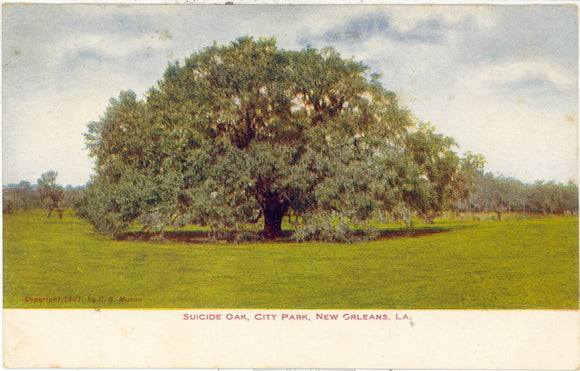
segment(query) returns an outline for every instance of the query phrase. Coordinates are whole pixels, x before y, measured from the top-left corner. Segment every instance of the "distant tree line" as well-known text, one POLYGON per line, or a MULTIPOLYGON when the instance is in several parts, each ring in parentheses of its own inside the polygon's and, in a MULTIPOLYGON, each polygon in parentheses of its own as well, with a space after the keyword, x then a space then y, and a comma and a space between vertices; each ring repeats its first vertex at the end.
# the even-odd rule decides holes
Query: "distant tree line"
POLYGON ((511 177, 496 176, 491 173, 481 172, 475 175, 467 197, 460 201, 456 206, 458 210, 466 212, 492 212, 496 214, 499 221, 503 213, 508 212, 537 213, 554 213, 561 214, 568 213, 576 215, 578 211, 578 186, 572 182, 565 184, 553 182, 537 181, 532 184, 527 184, 511 177))
POLYGON ((32 184, 27 181, 22 181, 17 184, 10 184, 3 187, 3 214, 9 214, 18 211, 40 209, 45 209, 48 217, 52 215, 53 211, 58 212, 60 216, 63 209, 75 209, 84 191, 84 186, 80 186, 74 187, 70 185, 64 187, 58 184, 56 180, 58 173, 53 171, 46 172, 38 179, 37 184, 32 184))
MULTIPOLYGON (((577 215, 579 204, 579 190, 577 185, 571 181, 566 184, 539 180, 531 184, 524 183, 514 178, 497 175, 483 171, 485 161, 481 156, 468 153, 463 161, 457 187, 456 202, 450 209, 460 212, 486 212, 495 213, 499 221, 505 212, 567 214, 577 215)), ((36 185, 24 180, 16 184, 3 185, 3 213, 8 214, 18 211, 40 209, 45 209, 50 217, 51 212, 66 209, 77 209, 83 198, 85 187, 68 185, 64 187, 56 183, 57 172, 52 171, 42 174, 36 185)))

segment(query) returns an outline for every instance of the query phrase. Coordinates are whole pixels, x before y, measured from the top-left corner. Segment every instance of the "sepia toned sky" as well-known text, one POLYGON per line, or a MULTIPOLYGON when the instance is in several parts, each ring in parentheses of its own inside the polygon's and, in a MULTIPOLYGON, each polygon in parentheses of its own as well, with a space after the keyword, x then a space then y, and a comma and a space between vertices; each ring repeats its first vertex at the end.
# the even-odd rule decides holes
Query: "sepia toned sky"
POLYGON ((104 113, 110 98, 117 97, 122 90, 134 90, 141 98, 161 77, 168 64, 185 57, 213 43, 226 44, 242 36, 276 37, 280 49, 295 50, 333 46, 344 57, 364 62, 374 72, 381 73, 383 86, 399 95, 400 103, 423 121, 432 123, 439 132, 457 139, 459 155, 469 151, 483 154, 488 163, 486 170, 530 182, 540 179, 566 182, 578 179, 578 16, 574 6, 514 5, 510 6, 440 5, 421 6, 355 5, 94 5, 29 5, 4 5, 2 11, 2 100, 3 184, 17 183, 23 179, 35 183, 42 173, 51 170, 59 171, 59 184, 83 185, 89 180, 93 165, 85 148, 83 134, 88 123, 104 113))

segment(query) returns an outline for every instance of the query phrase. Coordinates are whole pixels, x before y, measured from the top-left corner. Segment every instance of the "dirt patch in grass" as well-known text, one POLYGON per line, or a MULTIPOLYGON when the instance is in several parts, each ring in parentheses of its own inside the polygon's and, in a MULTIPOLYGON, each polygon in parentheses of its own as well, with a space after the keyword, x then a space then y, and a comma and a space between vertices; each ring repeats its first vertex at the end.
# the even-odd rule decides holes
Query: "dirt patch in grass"
MULTIPOLYGON (((136 241, 159 242, 196 243, 215 243, 216 241, 229 242, 271 242, 273 241, 264 239, 260 232, 236 231, 215 232, 213 231, 166 231, 157 233, 151 232, 127 232, 119 235, 116 239, 120 241, 136 241)), ((378 239, 388 239, 410 237, 420 237, 443 232, 449 232, 451 229, 437 228, 426 228, 422 229, 414 229, 382 230, 378 231, 378 239)), ((278 243, 285 242, 295 242, 292 238, 292 231, 285 231, 286 235, 273 240, 278 243)))
POLYGON ((452 229, 436 228, 427 228, 423 229, 416 229, 394 230, 383 230, 379 231, 379 238, 382 239, 398 238, 407 237, 420 237, 438 233, 448 232, 452 229))

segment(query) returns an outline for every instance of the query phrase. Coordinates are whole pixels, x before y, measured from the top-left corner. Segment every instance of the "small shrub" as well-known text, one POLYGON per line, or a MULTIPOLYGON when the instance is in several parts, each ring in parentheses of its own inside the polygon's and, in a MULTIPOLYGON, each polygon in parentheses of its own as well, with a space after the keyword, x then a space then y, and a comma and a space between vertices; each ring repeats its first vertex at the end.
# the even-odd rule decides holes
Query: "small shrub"
POLYGON ((257 242, 263 240, 263 238, 261 235, 247 231, 242 231, 240 232, 235 234, 235 238, 234 236, 232 243, 233 242, 237 244, 249 242, 257 242))
POLYGON ((335 242, 344 243, 368 241, 379 238, 379 231, 372 227, 357 230, 350 228, 346 221, 336 218, 313 217, 307 218, 304 224, 297 228, 293 235, 293 239, 298 242, 311 242, 315 241, 322 242, 335 242))

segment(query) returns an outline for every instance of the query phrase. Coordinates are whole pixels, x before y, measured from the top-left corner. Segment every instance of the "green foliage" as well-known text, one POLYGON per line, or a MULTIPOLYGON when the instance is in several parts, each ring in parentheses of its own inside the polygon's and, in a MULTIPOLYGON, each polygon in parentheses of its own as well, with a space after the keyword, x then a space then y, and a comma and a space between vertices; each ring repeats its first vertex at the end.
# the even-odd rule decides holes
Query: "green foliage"
POLYGON ((529 188, 528 195, 528 201, 530 208, 536 211, 546 213, 563 213, 566 211, 573 213, 578 213, 578 186, 571 182, 566 185, 549 182, 538 181, 529 188))
POLYGON ((471 214, 465 214, 466 221, 456 218, 436 219, 433 225, 420 225, 421 230, 432 227, 447 229, 446 233, 427 234, 421 237, 385 239, 367 243, 340 244, 330 243, 250 243, 240 244, 208 243, 204 244, 127 242, 112 241, 92 231, 91 226, 66 211, 63 220, 45 218, 40 211, 15 213, 4 218, 3 280, 4 308, 157 308, 390 309, 578 309, 578 218, 537 215, 507 215, 502 223, 489 221, 473 222, 471 214), (59 303, 36 303, 25 301, 27 297, 62 297, 59 303), (95 298, 112 296, 116 301, 91 303, 85 300, 90 295, 95 298), (141 302, 119 302, 119 296, 142 298, 141 302), (81 297, 83 302, 64 302, 64 296, 81 297))
POLYGON ((20 210, 29 210, 37 208, 42 208, 42 200, 37 190, 37 186, 26 181, 22 181, 18 184, 11 184, 3 187, 3 214, 8 214, 20 210))
POLYGON ((396 218, 418 216, 430 218, 447 207, 457 194, 455 187, 460 159, 450 150, 454 142, 422 124, 398 106, 395 94, 384 89, 373 76, 369 82, 366 67, 357 61, 342 59, 334 49, 291 51, 279 50, 272 39, 254 40, 246 36, 227 46, 214 45, 188 57, 182 67, 178 62, 169 66, 157 87, 150 90, 145 100, 139 101, 133 92, 124 92, 111 102, 103 117, 90 124, 86 138, 91 155, 96 158, 96 176, 88 187, 87 197, 79 213, 102 232, 115 235, 137 222, 152 230, 194 223, 229 229, 260 214, 264 219, 264 235, 271 238, 282 235, 281 220, 290 210, 299 215, 335 213, 362 224, 372 217, 390 215, 396 218))
POLYGON ((57 210, 61 219, 62 217, 61 202, 64 197, 64 191, 63 187, 57 184, 56 180, 58 173, 51 170, 41 175, 37 182, 38 188, 37 188, 41 198, 47 211, 47 217, 50 217, 53 210, 57 210))
POLYGON ((469 151, 468 151, 462 159, 460 160, 459 171, 456 182, 457 191, 456 196, 456 208, 463 210, 470 210, 471 206, 470 199, 475 189, 476 183, 480 178, 486 164, 485 158, 480 154, 475 154, 469 151))
POLYGON ((38 191, 42 199, 50 205, 57 208, 64 195, 63 187, 57 184, 56 180, 58 173, 54 171, 49 171, 42 174, 38 181, 38 191))
POLYGON ((459 209, 474 211, 494 211, 500 220, 503 212, 515 211, 548 213, 557 213, 562 214, 566 212, 573 214, 578 213, 578 186, 570 181, 567 185, 558 183, 538 181, 533 184, 525 184, 516 179, 502 176, 495 176, 490 173, 477 172, 472 175, 468 197, 459 204, 459 209))
POLYGON ((472 200, 474 204, 482 206, 487 210, 495 211, 500 219, 502 212, 523 207, 526 201, 524 192, 524 188, 522 183, 512 178, 495 177, 490 172, 484 175, 481 175, 476 183, 472 196, 472 200))
POLYGON ((78 207, 81 200, 83 198, 84 186, 76 186, 68 185, 63 189, 64 195, 63 193, 63 198, 61 201, 61 206, 66 209, 75 209, 78 207))
MULTIPOLYGON (((27 181, 21 181, 20 183, 3 186, 3 210, 4 214, 9 214, 16 211, 39 209, 44 208, 48 205, 53 205, 52 199, 43 198, 40 191, 41 187, 35 183, 34 185, 27 181)), ((57 204, 64 209, 72 209, 77 207, 83 193, 84 187, 74 187, 69 185, 63 188, 57 185, 52 185, 62 191, 62 197, 57 199, 57 204)), ((47 190, 43 189, 43 194, 48 194, 47 190)))
POLYGON ((332 218, 328 213, 315 213, 311 214, 303 215, 303 224, 298 226, 293 236, 296 241, 300 242, 317 241, 340 242, 352 242, 354 236, 347 222, 339 218, 332 218))

